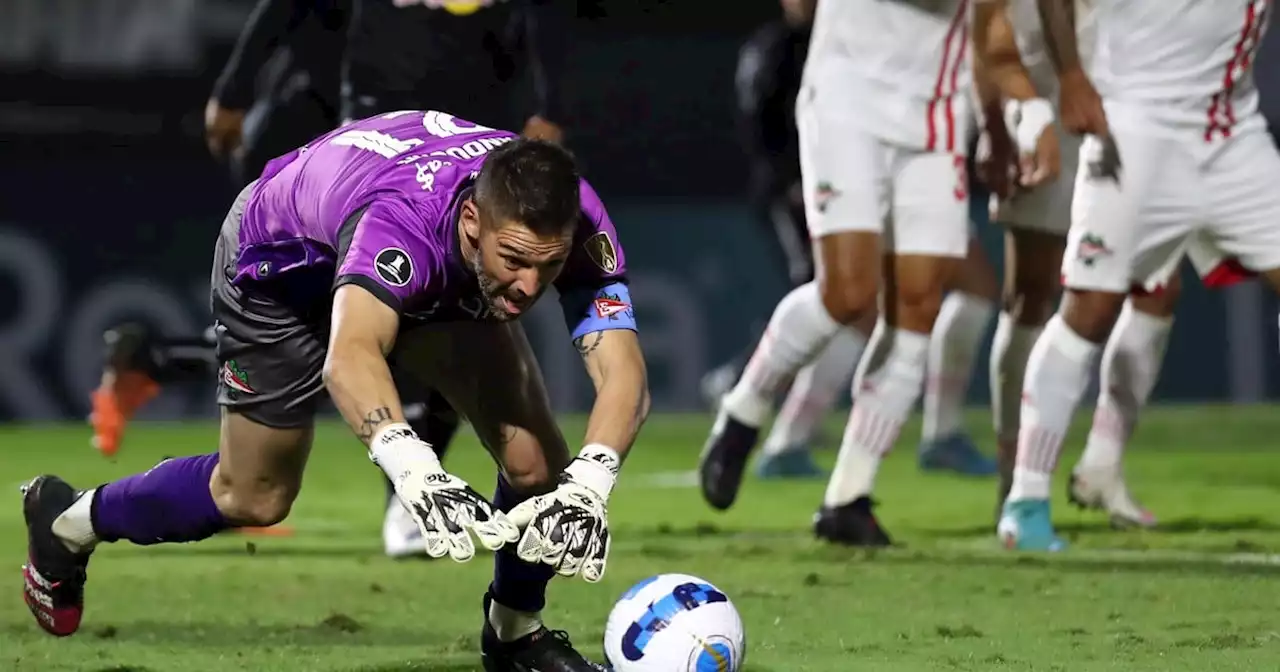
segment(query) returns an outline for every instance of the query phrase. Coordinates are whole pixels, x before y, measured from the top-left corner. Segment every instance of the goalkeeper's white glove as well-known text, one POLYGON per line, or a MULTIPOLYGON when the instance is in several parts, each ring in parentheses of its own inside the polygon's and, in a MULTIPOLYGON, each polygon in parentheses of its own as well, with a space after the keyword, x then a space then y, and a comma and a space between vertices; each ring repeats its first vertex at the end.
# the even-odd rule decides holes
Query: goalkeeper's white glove
POLYGON ((525 530, 516 547, 517 556, 526 562, 550 564, 562 576, 580 575, 588 582, 599 582, 604 575, 610 545, 610 537, 607 520, 607 499, 616 480, 620 459, 615 450, 594 443, 583 448, 579 455, 561 474, 558 487, 550 493, 528 499, 510 511, 510 520, 525 530))
POLYGON ((406 423, 395 423, 378 430, 369 445, 369 458, 381 467, 391 480, 401 504, 411 513, 422 534, 427 555, 437 559, 449 554, 457 562, 469 561, 476 554, 471 532, 487 550, 496 550, 519 539, 519 530, 504 514, 462 480, 445 472, 430 445, 422 441, 406 423))

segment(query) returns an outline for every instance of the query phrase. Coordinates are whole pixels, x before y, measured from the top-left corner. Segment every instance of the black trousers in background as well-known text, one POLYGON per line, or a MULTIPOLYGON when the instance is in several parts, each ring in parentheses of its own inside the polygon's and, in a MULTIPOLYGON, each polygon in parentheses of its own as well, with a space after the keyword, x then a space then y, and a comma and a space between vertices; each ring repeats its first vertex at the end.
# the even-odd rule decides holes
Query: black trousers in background
POLYGON ((338 110, 325 96, 309 88, 299 87, 284 91, 278 96, 259 101, 246 114, 243 152, 233 160, 230 167, 233 184, 239 189, 260 176, 267 162, 293 150, 334 129, 340 122, 338 110))
POLYGON ((807 227, 803 203, 794 201, 788 193, 778 193, 772 190, 764 190, 752 196, 752 209, 754 217, 761 226, 774 254, 776 266, 784 275, 790 287, 798 287, 814 279, 815 272, 813 247, 807 227))

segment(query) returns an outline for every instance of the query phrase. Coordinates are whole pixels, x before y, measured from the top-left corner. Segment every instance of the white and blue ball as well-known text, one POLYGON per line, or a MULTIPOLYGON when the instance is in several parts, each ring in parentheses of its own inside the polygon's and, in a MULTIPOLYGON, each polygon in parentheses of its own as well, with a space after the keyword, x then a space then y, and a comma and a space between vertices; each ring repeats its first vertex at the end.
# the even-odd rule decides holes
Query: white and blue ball
POLYGON ((604 646, 607 659, 615 672, 739 672, 745 657, 745 637, 740 615, 726 595, 704 579, 683 574, 663 574, 646 579, 629 589, 614 606, 606 625, 604 646))

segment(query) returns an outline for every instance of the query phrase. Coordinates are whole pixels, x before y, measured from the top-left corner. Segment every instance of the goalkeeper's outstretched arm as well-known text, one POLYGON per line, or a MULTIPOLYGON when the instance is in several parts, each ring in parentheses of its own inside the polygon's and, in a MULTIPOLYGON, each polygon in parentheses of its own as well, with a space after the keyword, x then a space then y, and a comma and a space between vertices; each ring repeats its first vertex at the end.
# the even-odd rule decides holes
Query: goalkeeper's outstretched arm
POLYGON ((650 402, 645 361, 639 345, 637 332, 629 329, 610 329, 590 332, 575 339, 574 343, 594 384, 596 397, 589 419, 583 445, 604 445, 616 451, 620 458, 625 458, 649 412, 650 402))

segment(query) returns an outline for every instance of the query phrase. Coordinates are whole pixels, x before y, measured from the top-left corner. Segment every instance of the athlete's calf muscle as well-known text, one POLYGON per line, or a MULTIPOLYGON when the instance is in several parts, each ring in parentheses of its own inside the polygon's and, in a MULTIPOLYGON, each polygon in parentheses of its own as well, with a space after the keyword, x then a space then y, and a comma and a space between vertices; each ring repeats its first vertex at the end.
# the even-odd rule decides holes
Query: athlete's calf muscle
POLYGON ((302 475, 309 452, 313 433, 311 427, 280 429, 262 425, 241 414, 224 411, 221 426, 218 463, 210 480, 210 491, 219 510, 229 523, 239 526, 270 526, 286 518, 301 486, 302 475))

